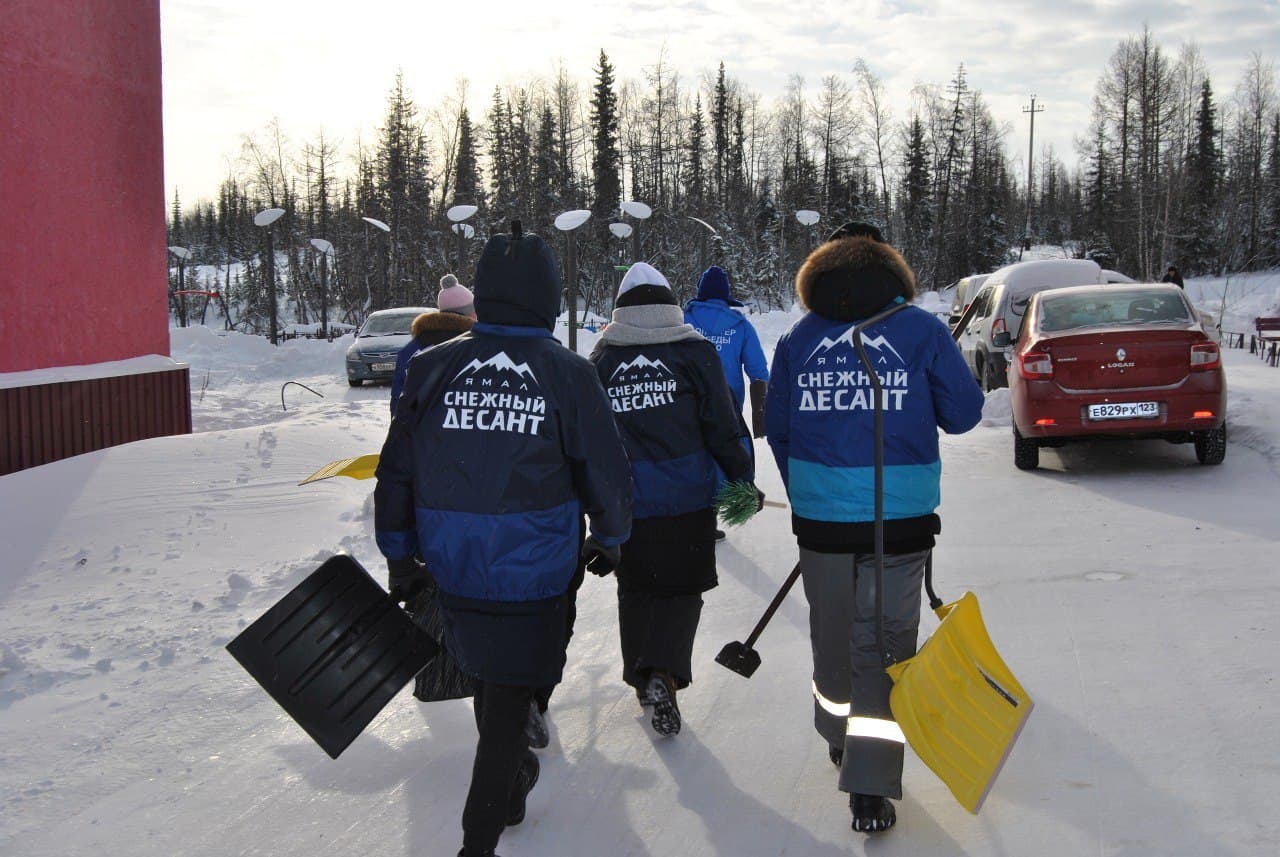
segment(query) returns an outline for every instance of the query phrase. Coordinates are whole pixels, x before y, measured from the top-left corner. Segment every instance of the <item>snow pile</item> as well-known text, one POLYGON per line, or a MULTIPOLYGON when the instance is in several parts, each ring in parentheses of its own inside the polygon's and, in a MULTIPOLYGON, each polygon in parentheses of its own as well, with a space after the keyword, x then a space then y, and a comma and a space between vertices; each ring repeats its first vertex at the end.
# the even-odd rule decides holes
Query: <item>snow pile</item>
POLYGON ((1007 427, 1012 425, 1012 410, 1010 390, 1006 388, 998 388, 987 393, 983 408, 981 425, 987 427, 1007 427))
POLYGON ((341 376, 345 374, 345 352, 354 339, 349 335, 330 341, 302 338, 283 341, 277 346, 272 346, 265 337, 232 331, 216 331, 207 327, 195 326, 184 328, 170 328, 171 353, 175 359, 190 364, 193 377, 212 369, 222 381, 284 379, 325 374, 341 376))

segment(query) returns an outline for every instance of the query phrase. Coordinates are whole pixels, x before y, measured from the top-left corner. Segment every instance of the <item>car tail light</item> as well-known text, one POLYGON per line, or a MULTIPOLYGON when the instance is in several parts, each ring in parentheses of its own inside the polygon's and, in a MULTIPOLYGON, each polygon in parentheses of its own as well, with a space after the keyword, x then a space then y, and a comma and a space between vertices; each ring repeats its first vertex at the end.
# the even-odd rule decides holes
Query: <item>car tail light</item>
POLYGON ((1029 380, 1039 380, 1052 378, 1053 374, 1052 358, 1049 353, 1031 351, 1019 354, 1019 370, 1022 377, 1029 380))
POLYGON ((1190 354, 1190 367, 1192 371, 1202 371, 1215 369, 1219 367, 1221 362, 1219 348, 1217 344, 1210 342, 1192 344, 1190 354))
POLYGON ((1193 418, 1200 419, 1210 419, 1214 417, 1214 412, 1210 411, 1195 411, 1193 414, 1193 418))
POLYGON ((1052 426, 1056 425, 1056 420, 1052 418, 1041 418, 1035 420, 1035 426, 1052 426))

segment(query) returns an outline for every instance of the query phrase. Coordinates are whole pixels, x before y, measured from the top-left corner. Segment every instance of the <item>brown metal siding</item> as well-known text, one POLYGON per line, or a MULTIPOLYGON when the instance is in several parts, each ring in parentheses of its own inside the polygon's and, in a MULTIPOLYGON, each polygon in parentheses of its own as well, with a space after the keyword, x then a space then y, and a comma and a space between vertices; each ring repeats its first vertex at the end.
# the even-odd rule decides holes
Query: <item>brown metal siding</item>
POLYGON ((5 435, 0 440, 0 475, 106 447, 153 437, 191 433, 189 370, 185 367, 161 372, 0 389, 0 427, 5 435))

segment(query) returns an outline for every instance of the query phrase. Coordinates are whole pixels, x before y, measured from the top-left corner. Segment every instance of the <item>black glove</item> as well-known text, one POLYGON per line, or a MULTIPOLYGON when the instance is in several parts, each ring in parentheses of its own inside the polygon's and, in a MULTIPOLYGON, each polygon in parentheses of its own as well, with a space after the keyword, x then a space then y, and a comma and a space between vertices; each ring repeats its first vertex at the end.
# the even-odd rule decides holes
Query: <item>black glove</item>
POLYGON ((757 506, 756 508, 757 514, 763 510, 765 502, 765 493, 753 484, 753 488, 755 488, 757 495, 757 506))
POLYGON ((768 386, 768 381, 753 380, 750 384, 750 388, 752 433, 754 438, 762 438, 766 437, 765 414, 765 402, 768 386))
POLYGON ((603 577, 611 573, 621 564, 621 551, 620 546, 604 546, 597 541, 594 535, 588 535, 583 545, 581 556, 588 570, 597 575, 603 577))
POLYGON ((398 603, 410 603, 417 594, 431 583, 431 578, 424 564, 412 556, 399 559, 387 559, 389 574, 389 593, 392 600, 398 603))

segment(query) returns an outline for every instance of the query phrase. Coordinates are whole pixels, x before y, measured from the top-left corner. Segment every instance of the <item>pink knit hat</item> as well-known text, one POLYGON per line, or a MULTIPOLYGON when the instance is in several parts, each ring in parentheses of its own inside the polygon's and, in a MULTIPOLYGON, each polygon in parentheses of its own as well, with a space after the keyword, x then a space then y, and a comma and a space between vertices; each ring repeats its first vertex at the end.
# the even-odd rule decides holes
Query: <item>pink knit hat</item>
POLYGON ((440 279, 441 289, 438 296, 437 306, 440 311, 453 313, 466 316, 474 315, 474 300, 472 292, 460 284, 454 275, 448 273, 440 279))

